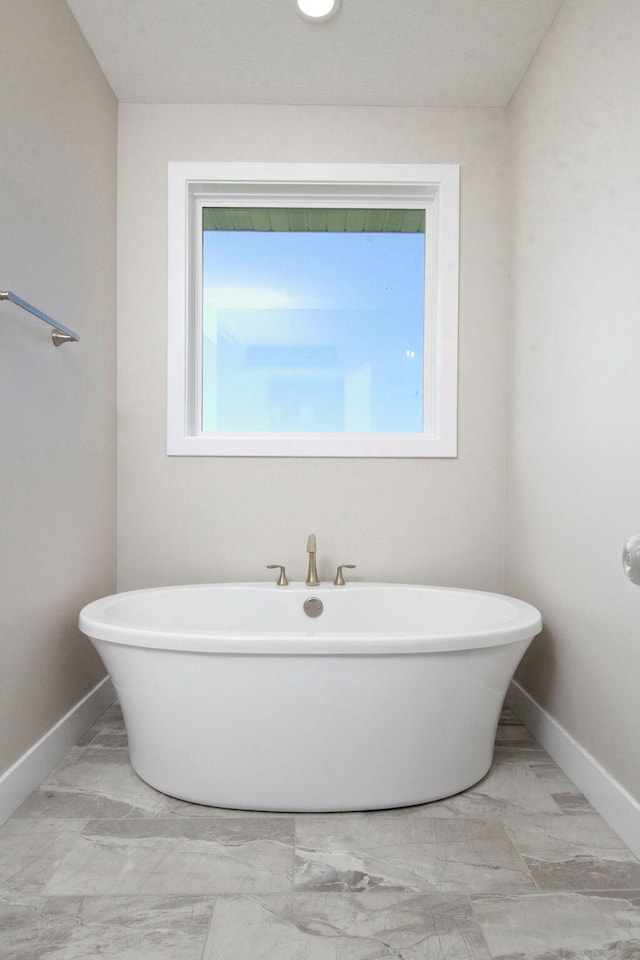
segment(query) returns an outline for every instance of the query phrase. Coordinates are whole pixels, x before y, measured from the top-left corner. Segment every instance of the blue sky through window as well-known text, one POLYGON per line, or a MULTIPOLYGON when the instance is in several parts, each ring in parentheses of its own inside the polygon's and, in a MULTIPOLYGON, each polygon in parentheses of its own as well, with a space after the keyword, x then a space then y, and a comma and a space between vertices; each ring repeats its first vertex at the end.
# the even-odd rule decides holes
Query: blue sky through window
POLYGON ((203 234, 203 395, 202 427, 204 432, 231 433, 291 432, 420 433, 423 427, 424 276, 425 233, 276 232, 205 230, 203 234))

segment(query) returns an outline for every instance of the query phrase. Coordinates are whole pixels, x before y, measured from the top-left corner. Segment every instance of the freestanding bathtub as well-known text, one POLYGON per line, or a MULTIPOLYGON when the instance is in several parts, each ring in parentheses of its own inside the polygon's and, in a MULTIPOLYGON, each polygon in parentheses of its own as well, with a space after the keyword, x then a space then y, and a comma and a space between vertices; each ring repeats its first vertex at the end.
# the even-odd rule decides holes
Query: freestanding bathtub
POLYGON ((148 589, 111 596, 88 604, 80 614, 80 629, 91 638, 106 666, 122 704, 134 770, 151 786, 174 797, 205 805, 271 811, 339 811, 396 807, 427 802, 463 791, 483 777, 491 766, 497 722, 508 684, 527 646, 541 628, 540 613, 528 604, 502 595, 426 586, 364 583, 319 586, 236 583, 148 589), (312 614, 322 605, 321 614, 311 618, 303 608, 308 599, 312 614))

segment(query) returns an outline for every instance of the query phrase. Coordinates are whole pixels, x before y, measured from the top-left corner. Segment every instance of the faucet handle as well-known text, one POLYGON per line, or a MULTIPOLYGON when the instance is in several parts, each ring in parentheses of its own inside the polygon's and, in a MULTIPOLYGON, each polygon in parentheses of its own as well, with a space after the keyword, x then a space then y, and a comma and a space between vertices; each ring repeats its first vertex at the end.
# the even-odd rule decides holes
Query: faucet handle
POLYGON ((282 565, 275 564, 267 565, 267 569, 279 569, 280 573, 277 580, 277 586, 287 586, 289 582, 286 576, 285 567, 282 565))
POLYGON ((342 572, 343 569, 353 569, 357 566, 354 564, 344 564, 338 566, 336 576, 333 582, 333 584, 337 586, 341 586, 345 585, 345 581, 342 572))

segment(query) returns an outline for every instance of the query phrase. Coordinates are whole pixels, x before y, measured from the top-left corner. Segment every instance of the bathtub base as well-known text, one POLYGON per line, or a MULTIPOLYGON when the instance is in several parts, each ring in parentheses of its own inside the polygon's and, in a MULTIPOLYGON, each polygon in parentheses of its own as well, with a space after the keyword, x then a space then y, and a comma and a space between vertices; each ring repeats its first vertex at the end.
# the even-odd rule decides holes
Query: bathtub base
POLYGON ((158 791, 192 803, 235 809, 287 812, 331 812, 393 808, 425 803, 462 792, 483 778, 491 766, 497 722, 509 682, 529 640, 504 645, 428 654, 340 656, 240 656, 120 647, 113 658, 113 644, 94 641, 111 674, 121 702, 129 736, 131 763, 141 778, 158 791))

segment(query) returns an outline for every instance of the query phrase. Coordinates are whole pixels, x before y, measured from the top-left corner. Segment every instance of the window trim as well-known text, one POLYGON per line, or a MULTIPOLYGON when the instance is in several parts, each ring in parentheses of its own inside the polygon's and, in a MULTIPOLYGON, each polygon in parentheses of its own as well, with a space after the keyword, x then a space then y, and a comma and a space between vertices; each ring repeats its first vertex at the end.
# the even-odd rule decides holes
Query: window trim
POLYGON ((457 453, 457 358, 459 222, 459 165, 391 164, 269 164, 198 162, 170 162, 168 166, 168 340, 167 451, 168 455, 209 456, 412 457, 455 457, 457 453), (201 394, 199 318, 201 314, 201 265, 199 225, 203 205, 243 205, 257 205, 424 207, 427 216, 428 248, 425 265, 425 409, 430 415, 421 434, 271 434, 267 433, 203 434, 199 429, 198 401, 201 394))

